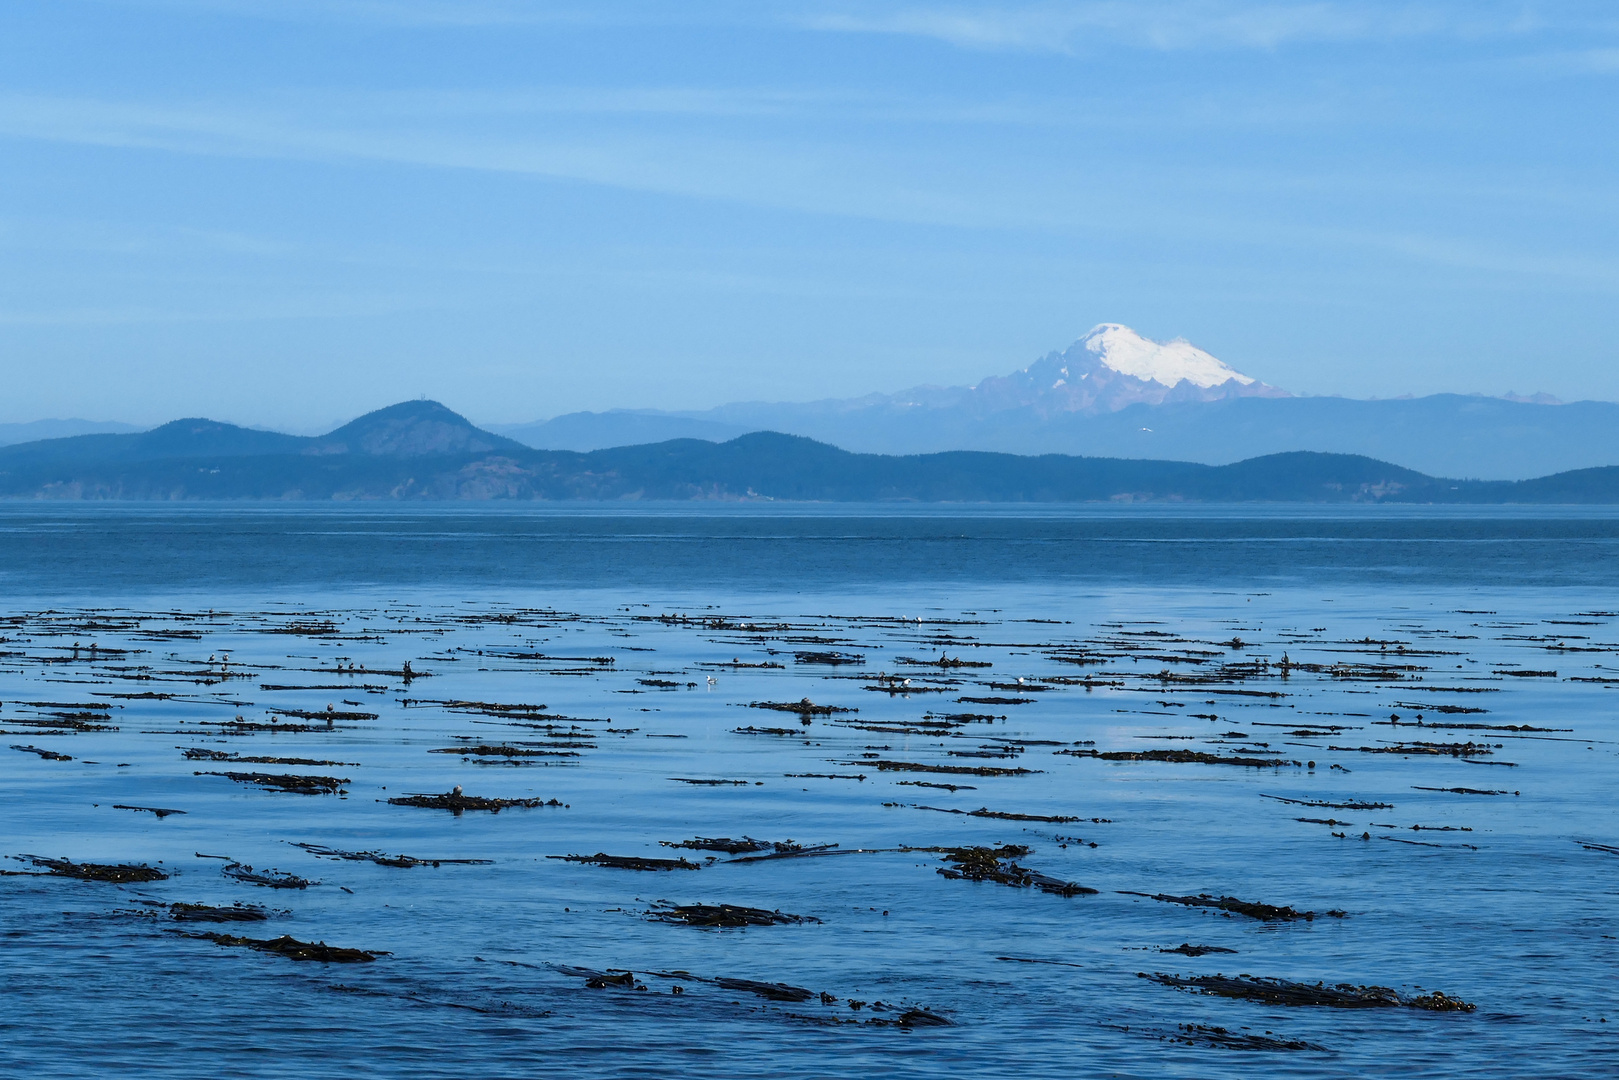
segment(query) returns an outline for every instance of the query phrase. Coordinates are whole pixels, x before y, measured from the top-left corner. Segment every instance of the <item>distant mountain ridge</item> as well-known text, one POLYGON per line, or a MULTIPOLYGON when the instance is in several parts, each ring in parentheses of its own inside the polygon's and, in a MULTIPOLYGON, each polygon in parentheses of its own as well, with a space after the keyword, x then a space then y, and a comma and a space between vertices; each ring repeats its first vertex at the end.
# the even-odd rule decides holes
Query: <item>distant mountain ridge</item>
POLYGON ((1619 503, 1619 466, 1514 483, 1445 480, 1364 456, 1301 452, 1271 455, 1222 466, 1160 460, 1015 455, 967 451, 905 456, 857 454, 799 436, 759 431, 719 443, 687 438, 587 452, 536 450, 480 429, 435 401, 411 401, 373 412, 322 436, 309 437, 251 430, 204 419, 179 420, 144 433, 83 435, 0 448, 0 498, 93 500, 616 500, 661 499, 867 501, 1062 502, 1090 501, 1537 502, 1619 503))
POLYGON ((118 422, 89 421, 75 418, 71 419, 47 419, 18 423, 0 423, 0 446, 93 433, 131 433, 141 430, 137 425, 118 422))
POLYGON ((797 434, 859 452, 905 454, 966 450, 1184 460, 1214 465, 1296 450, 1364 455, 1398 462, 1432 475, 1519 480, 1567 470, 1619 463, 1619 404, 1586 401, 1567 406, 1546 401, 1447 394, 1392 400, 1299 397, 1238 371, 1188 342, 1156 343, 1119 324, 1100 324, 1063 352, 1054 352, 1013 374, 987 378, 970 387, 919 386, 897 393, 803 403, 742 402, 699 411, 624 410, 567 414, 539 423, 499 426, 500 432, 535 448, 585 450, 683 437, 722 441, 757 429, 797 434))
POLYGON ((367 414, 323 436, 300 436, 243 427, 199 417, 175 420, 146 431, 123 434, 92 434, 41 440, 0 449, 7 461, 82 460, 137 462, 194 457, 232 458, 271 455, 357 455, 406 458, 444 454, 528 451, 522 444, 475 427, 470 421, 435 401, 402 402, 367 414))

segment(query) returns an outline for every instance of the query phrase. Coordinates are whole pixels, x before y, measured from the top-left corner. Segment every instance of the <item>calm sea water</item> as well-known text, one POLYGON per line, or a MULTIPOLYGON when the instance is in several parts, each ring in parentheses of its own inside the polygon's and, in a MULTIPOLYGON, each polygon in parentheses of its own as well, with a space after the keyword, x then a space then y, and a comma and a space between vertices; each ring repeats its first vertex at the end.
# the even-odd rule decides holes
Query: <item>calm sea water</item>
POLYGON ((519 1076, 1576 1076, 1610 1074, 1619 1055, 1619 770, 1619 518, 1609 512, 1480 510, 646 508, 64 507, 0 505, 0 836, 0 926, 6 975, 0 1066, 4 1075, 519 1076), (1473 1012, 1279 1005, 1200 993, 1142 976, 1219 974, 1443 992, 1477 1005, 1473 1012), (942 876, 944 848, 1027 846, 1017 864, 1098 891, 1074 896, 942 876), (739 904, 820 921, 707 930, 648 918, 663 905, 739 904), (363 964, 310 963, 190 936, 204 931, 318 942, 386 954, 363 964), (27 856, 159 866, 168 879, 127 885, 43 876, 27 856), (386 802, 457 785, 473 796, 554 799, 564 805, 456 815, 386 802), (743 836, 845 852, 756 862, 665 844, 743 836), (340 777, 344 794, 294 794, 211 774, 233 770, 340 777), (270 921, 215 925, 173 921, 172 903, 261 904, 270 921), (1313 920, 1267 920, 1162 899, 1208 895, 1323 912, 1313 920), (403 867, 320 857, 295 845, 485 863, 403 867), (549 857, 598 854, 693 861, 701 870, 637 871, 549 857), (310 887, 273 890, 224 875, 229 861, 302 876, 310 887), (1107 759, 1087 755, 1167 750, 1276 764, 1107 759), (855 711, 813 716, 748 707, 806 699, 855 711), (810 989, 808 1001, 774 1000, 724 978, 810 989), (590 988, 583 971, 632 972, 631 985, 590 988), (230 763, 198 752, 335 764, 230 763), (894 1023, 919 1007, 951 1026, 894 1023))

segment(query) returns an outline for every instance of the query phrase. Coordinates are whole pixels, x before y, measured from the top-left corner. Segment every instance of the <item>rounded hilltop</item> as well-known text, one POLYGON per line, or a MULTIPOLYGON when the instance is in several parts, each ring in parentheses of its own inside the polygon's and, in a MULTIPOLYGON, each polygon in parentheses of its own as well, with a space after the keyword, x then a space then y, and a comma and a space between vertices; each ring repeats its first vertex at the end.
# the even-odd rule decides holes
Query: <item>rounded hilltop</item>
POLYGON ((403 402, 368 413, 318 439, 305 452, 319 454, 357 453, 374 456, 409 457, 450 454, 482 453, 504 449, 522 449, 519 445, 477 427, 464 417, 438 402, 424 399, 403 402))

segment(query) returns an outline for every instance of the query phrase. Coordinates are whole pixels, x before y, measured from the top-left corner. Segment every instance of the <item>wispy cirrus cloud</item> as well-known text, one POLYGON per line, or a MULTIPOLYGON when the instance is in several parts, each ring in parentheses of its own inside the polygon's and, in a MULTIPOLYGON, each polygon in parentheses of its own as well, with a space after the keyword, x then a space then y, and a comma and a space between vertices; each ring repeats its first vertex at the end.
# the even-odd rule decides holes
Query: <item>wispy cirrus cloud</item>
MULTIPOLYGON (((118 8, 291 22, 346 23, 402 27, 466 27, 563 26, 619 21, 629 12, 615 11, 611 0, 596 4, 539 0, 88 0, 95 4, 118 8)), ((657 11, 636 0, 639 16, 652 21, 657 11)))
POLYGON ((679 4, 657 0, 83 0, 97 5, 277 21, 361 24, 405 29, 618 27, 625 29, 694 26, 812 31, 926 37, 969 49, 1064 52, 1109 45, 1168 50, 1277 48, 1291 44, 1388 40, 1423 36, 1471 38, 1528 33, 1546 29, 1619 28, 1619 15, 1606 0, 1233 0, 688 0, 679 4))
POLYGON ((1610 75, 1619 73, 1619 47, 1596 47, 1534 54, 1520 58, 1515 66, 1522 70, 1542 75, 1562 76, 1610 75))
POLYGON ((1536 5, 1483 0, 1469 4, 1433 2, 1369 2, 1365 0, 1310 0, 1290 3, 1271 0, 1092 0, 997 3, 904 1, 884 4, 826 4, 798 15, 805 26, 826 31, 921 36, 972 49, 1070 52, 1121 44, 1163 50, 1224 49, 1273 49, 1292 44, 1389 40, 1426 36, 1473 37, 1519 34, 1556 26, 1616 25, 1612 10, 1585 4, 1563 5, 1545 14, 1536 5))
POLYGON ((660 28, 675 26, 781 25, 783 15, 815 0, 691 0, 677 3, 666 0, 79 0, 84 3, 127 9, 283 22, 362 25, 406 30, 623 27, 660 28))
POLYGON ((468 122, 464 112, 425 118, 419 110, 363 108, 364 99, 305 101, 298 107, 219 103, 143 103, 34 94, 0 94, 0 136, 62 143, 207 156, 327 162, 363 162, 522 175, 637 191, 840 216, 959 225, 1014 224, 1030 216, 943 185, 916 184, 903 157, 834 142, 807 143, 752 135, 570 124, 480 124, 468 122))
MULTIPOLYGON (((1051 170, 1006 164, 957 169, 944 181, 934 163, 863 146, 663 131, 547 129, 525 125, 487 130, 458 122, 470 108, 516 108, 511 100, 474 95, 445 105, 429 120, 421 106, 384 96, 290 106, 203 104, 181 105, 17 94, 0 96, 0 136, 177 154, 335 163, 354 162, 521 175, 647 193, 847 218, 977 229, 1011 229, 1099 236, 1157 236, 1161 242, 1209 243, 1281 250, 1305 248, 1376 251, 1398 260, 1454 267, 1512 278, 1552 280, 1611 292, 1619 283, 1619 268, 1609 258, 1478 242, 1459 236, 1315 225, 1268 212, 1257 190, 1332 201, 1344 196, 1345 177, 1322 189, 1320 178, 1199 168, 1183 175, 1136 168, 1129 180, 1072 169, 1051 170), (360 105, 382 101, 389 108, 368 112, 360 105)), ((1436 175, 1423 184, 1408 176, 1358 194, 1418 203, 1440 189, 1456 191, 1450 179, 1436 175)), ((1534 193, 1505 188, 1469 192, 1497 203, 1527 199, 1534 193)), ((662 108, 666 100, 655 94, 647 101, 662 108)))
MULTIPOLYGON (((284 93, 243 100, 148 101, 0 92, 0 137, 196 156, 331 163, 364 163, 503 174, 838 217, 971 228, 1056 229, 1091 228, 1151 196, 1121 187, 1112 173, 1061 161, 1072 131, 1128 133, 1146 117, 1117 109, 1033 101, 1008 105, 854 94, 673 88, 284 93), (1012 158, 965 155, 921 128, 965 123, 1051 129, 1049 139, 1019 140, 1012 158), (853 132, 849 120, 866 120, 888 134, 881 139, 853 132)), ((1169 122, 1182 127, 1298 123, 1300 118, 1232 109, 1220 115, 1206 104, 1169 122)), ((1161 189, 1168 173, 1147 178, 1161 189)))

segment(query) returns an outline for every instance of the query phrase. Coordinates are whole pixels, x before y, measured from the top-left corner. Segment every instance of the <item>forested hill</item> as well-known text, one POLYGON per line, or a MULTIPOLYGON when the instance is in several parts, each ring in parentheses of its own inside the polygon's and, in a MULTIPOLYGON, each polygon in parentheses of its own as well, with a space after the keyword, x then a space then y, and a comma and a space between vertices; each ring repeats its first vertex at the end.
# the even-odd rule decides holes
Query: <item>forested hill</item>
POLYGON ((855 454, 805 438, 761 431, 718 443, 689 438, 586 452, 535 450, 478 428, 436 402, 412 401, 374 412, 323 436, 303 437, 253 430, 206 420, 181 420, 138 434, 95 434, 0 447, 0 497, 99 500, 543 500, 706 499, 739 500, 1037 502, 1126 501, 1250 502, 1619 503, 1619 467, 1588 469, 1519 482, 1443 480, 1367 457, 1303 452, 1275 454, 1221 466, 1165 461, 960 451, 910 456, 855 454))

